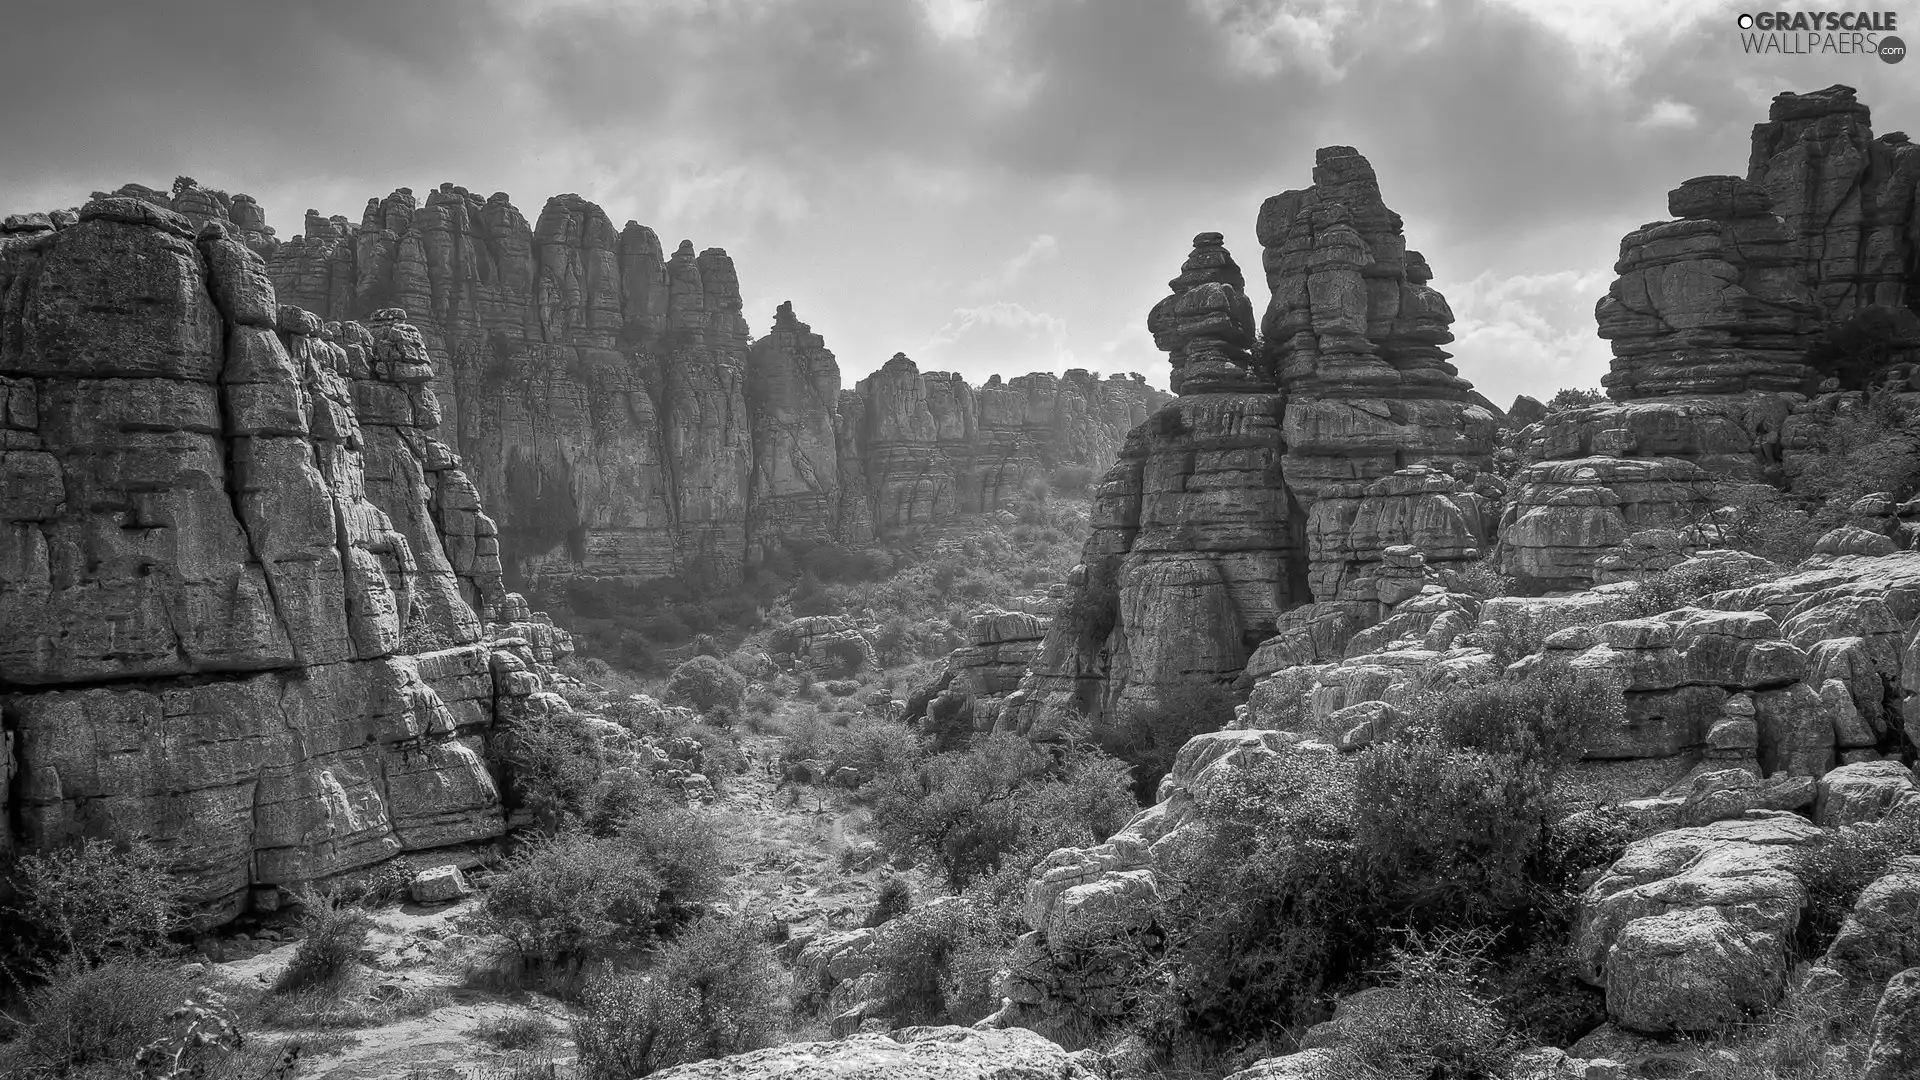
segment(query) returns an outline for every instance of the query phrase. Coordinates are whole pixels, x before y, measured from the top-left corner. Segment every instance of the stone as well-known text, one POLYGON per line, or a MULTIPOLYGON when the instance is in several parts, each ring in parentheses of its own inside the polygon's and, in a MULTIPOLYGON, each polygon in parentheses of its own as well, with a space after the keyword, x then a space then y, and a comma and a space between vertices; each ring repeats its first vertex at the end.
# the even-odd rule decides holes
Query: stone
POLYGON ((1920 965, 1920 858, 1907 857, 1896 861, 1892 871, 1866 886, 1826 953, 1820 958, 1820 966, 1835 973, 1857 991, 1876 993, 1897 973, 1920 965))
POLYGON ((1916 787, 1912 771, 1897 761, 1869 761, 1839 766, 1819 777, 1814 819, 1822 827, 1835 828, 1852 824, 1877 821, 1895 811, 1920 809, 1920 787, 1916 787))
POLYGON ((1920 968, 1910 968, 1889 980, 1876 1008, 1871 1029, 1871 1037, 1862 1080, 1898 1080, 1920 1074, 1920 968))
POLYGON ((450 865, 430 868, 413 876, 408 883, 409 894, 415 903, 426 904, 448 903, 472 895, 473 890, 458 867, 450 865))
POLYGON ((1786 957, 1781 943, 1764 932, 1731 922, 1714 907, 1703 907, 1638 918, 1624 926, 1609 952, 1605 968, 1608 1016, 1625 1028, 1647 1034, 1700 1033, 1723 1030, 1767 1009, 1783 990, 1786 978, 1786 957))
MULTIPOLYGON (((1792 814, 1761 812, 1743 818, 1662 832, 1630 844, 1620 859, 1583 891, 1575 931, 1576 973, 1594 986, 1609 986, 1610 954, 1624 928, 1638 919, 1710 907, 1736 923, 1738 931, 1765 934, 1783 955, 1805 904, 1806 888, 1793 873, 1801 849, 1820 835, 1817 826, 1792 814)), ((1676 930, 1673 940, 1694 942, 1718 951, 1746 937, 1728 937, 1715 925, 1689 923, 1685 934, 1676 930)))
POLYGON ((498 561, 468 557, 485 520, 467 477, 434 439, 441 418, 419 332, 395 318, 322 327, 284 311, 260 260, 271 239, 241 200, 186 186, 169 197, 144 189, 103 197, 65 227, 0 236, 0 393, 7 401, 0 479, 6 484, 0 610, 12 632, 0 641, 0 682, 14 779, 0 785, 24 850, 42 849, 83 833, 146 834, 167 851, 202 924, 217 924, 289 887, 364 871, 404 852, 427 852, 490 840, 506 831, 506 812, 483 753, 489 733, 527 708, 526 680, 573 648, 566 633, 545 626, 541 656, 503 662, 516 647, 487 636, 482 614, 506 604, 498 561))

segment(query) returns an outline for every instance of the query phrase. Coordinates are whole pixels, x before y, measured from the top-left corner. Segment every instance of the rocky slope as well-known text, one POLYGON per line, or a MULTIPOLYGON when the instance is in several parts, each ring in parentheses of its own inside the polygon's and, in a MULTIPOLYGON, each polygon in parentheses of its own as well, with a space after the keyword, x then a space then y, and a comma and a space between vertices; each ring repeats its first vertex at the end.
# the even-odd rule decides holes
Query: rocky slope
POLYGON ((0 711, 9 751, 0 786, 17 841, 35 849, 84 834, 148 835, 166 852, 216 919, 242 907, 253 890, 344 875, 410 852, 436 858, 504 832, 506 815, 485 751, 501 719, 552 704, 537 667, 571 645, 502 585, 496 533, 456 455, 437 437, 441 420, 423 337, 392 308, 374 312, 366 323, 330 322, 278 300, 263 259, 219 213, 184 216, 135 197, 103 197, 73 214, 9 219, 0 243, 0 391, 7 403, 0 467, 5 489, 0 566, 0 711))

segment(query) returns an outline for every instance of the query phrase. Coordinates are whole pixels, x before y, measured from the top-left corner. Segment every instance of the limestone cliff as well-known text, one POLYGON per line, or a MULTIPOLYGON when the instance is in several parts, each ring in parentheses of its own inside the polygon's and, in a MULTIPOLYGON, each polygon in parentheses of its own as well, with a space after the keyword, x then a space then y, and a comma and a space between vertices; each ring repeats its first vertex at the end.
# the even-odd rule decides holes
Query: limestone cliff
POLYGON ((304 234, 274 248, 270 272, 287 298, 331 318, 361 317, 390 305, 409 311, 434 362, 451 439, 498 518, 507 572, 516 582, 576 575, 646 577, 693 572, 736 577, 746 561, 785 541, 867 543, 880 536, 1005 506, 1029 480, 1061 465, 1106 466, 1127 431, 1165 398, 1137 379, 1033 375, 974 389, 956 374, 928 372, 897 356, 848 394, 826 343, 783 303, 767 336, 753 342, 743 319, 737 271, 724 251, 683 244, 669 257, 652 230, 631 221, 617 232, 600 208, 574 194, 552 198, 531 226, 502 192, 485 199, 446 183, 420 203, 409 188, 369 203, 358 227, 308 211, 304 234))
POLYGON ((494 726, 540 688, 527 662, 568 644, 503 592, 496 535, 454 453, 436 438, 441 418, 422 335, 389 309, 366 323, 330 322, 278 301, 263 259, 219 213, 193 220, 144 197, 96 198, 77 213, 10 219, 0 240, 0 396, 6 403, 0 453, 0 623, 0 719, 13 755, 11 788, 1 785, 15 840, 38 848, 80 835, 147 834, 167 853, 215 918, 243 906, 252 888, 339 876, 408 852, 460 846, 501 834, 506 819, 482 750, 494 726))

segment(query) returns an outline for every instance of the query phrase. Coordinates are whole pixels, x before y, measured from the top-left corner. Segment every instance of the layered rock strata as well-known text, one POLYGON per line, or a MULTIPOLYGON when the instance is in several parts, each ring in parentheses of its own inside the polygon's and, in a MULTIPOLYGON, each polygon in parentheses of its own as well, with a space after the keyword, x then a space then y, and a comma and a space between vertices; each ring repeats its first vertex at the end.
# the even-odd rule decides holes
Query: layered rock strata
POLYGON ((436 364, 453 440, 498 517, 510 575, 520 578, 583 576, 649 577, 694 572, 736 577, 744 563, 787 541, 854 543, 1008 505, 1030 480, 1062 465, 1105 466, 1125 432, 1164 398, 1136 378, 1034 375, 974 388, 952 373, 924 372, 900 355, 849 393, 826 343, 783 303, 767 336, 754 343, 742 318, 738 275, 726 251, 684 243, 669 255, 651 229, 633 222, 617 230, 599 207, 575 195, 555 196, 531 225, 501 192, 485 198, 445 183, 420 202, 409 188, 370 202, 358 225, 308 212, 306 234, 278 246, 272 264, 275 283, 290 299, 332 318, 357 317, 390 304, 410 311, 436 364))
POLYGON ((436 438, 440 417, 421 335, 392 311, 365 324, 328 322, 278 301, 263 259, 217 214, 199 224, 146 198, 117 196, 93 200, 73 217, 10 223, 0 242, 0 393, 7 403, 0 462, 6 492, 0 563, 0 712, 14 765, 6 803, 18 842, 39 849, 88 835, 150 836, 214 918, 238 910, 253 888, 336 877, 406 853, 483 842, 504 831, 500 794, 482 755, 490 731, 542 690, 537 664, 572 646, 503 591, 494 531, 454 453, 436 438))
POLYGON ((1371 166, 1351 148, 1330 147, 1317 154, 1314 187, 1269 198, 1259 215, 1271 299, 1259 352, 1242 274, 1217 233, 1203 233, 1147 322, 1158 346, 1169 353, 1180 398, 1133 432, 1096 498, 1094 528, 1067 602, 1040 651, 1011 724, 1041 738, 1192 682, 1235 682, 1263 641, 1302 633, 1336 652, 1351 634, 1381 620, 1448 570, 1485 553, 1503 486, 1488 473, 1497 416, 1446 361, 1452 316, 1418 253, 1407 253, 1399 218, 1384 206, 1371 166))

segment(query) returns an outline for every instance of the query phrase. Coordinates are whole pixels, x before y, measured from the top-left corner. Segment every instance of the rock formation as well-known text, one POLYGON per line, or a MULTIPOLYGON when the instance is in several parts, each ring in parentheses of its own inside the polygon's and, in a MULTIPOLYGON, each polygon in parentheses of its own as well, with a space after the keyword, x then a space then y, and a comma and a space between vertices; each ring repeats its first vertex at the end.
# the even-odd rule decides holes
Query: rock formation
POLYGON ((394 311, 376 312, 368 324, 329 322, 278 301, 263 258, 211 209, 200 224, 149 199, 117 195, 93 200, 76 214, 10 220, 0 241, 0 388, 6 404, 0 465, 5 487, 0 616, 11 629, 0 649, 0 712, 13 764, 5 804, 22 843, 36 849, 83 835, 151 836, 214 919, 242 908, 253 889, 338 876, 408 853, 454 848, 500 835, 506 816, 483 750, 498 721, 544 696, 535 666, 571 645, 503 589, 495 533, 454 453, 436 438, 441 420, 422 337, 394 311))
POLYGON ((1407 250, 1400 217, 1385 206, 1371 164, 1351 147, 1326 147, 1316 153, 1312 187, 1271 197, 1261 208, 1257 226, 1271 298, 1261 326, 1268 360, 1288 395, 1285 431, 1288 483, 1308 501, 1319 497, 1327 484, 1373 479, 1418 461, 1486 465, 1498 415, 1447 362, 1453 316, 1443 297, 1428 285, 1432 273, 1421 254, 1407 250))
POLYGON ((531 226, 502 192, 485 198, 445 183, 422 203, 406 187, 368 205, 358 226, 308 211, 305 234, 277 246, 270 265, 276 287, 290 300, 331 318, 364 317, 374 309, 398 305, 416 321, 435 368, 452 440, 498 519, 510 578, 649 577, 697 571, 725 578, 782 541, 868 543, 875 537, 999 508, 1017 498, 1029 480, 1061 465, 1105 466, 1128 429, 1165 399, 1137 377, 1099 380, 1082 371, 991 381, 978 391, 949 373, 924 372, 899 355, 849 393, 823 340, 783 303, 768 337, 752 343, 742 317, 737 271, 724 251, 683 244, 669 256, 652 230, 631 221, 617 232, 600 208, 574 194, 554 197, 531 226))
POLYGON ((1272 300, 1259 353, 1243 276, 1217 233, 1203 233, 1147 322, 1158 346, 1169 351, 1179 398, 1133 432, 1097 495, 1093 535, 1009 723, 1045 738, 1080 716, 1098 717, 1184 683, 1236 681, 1263 641, 1300 632, 1335 649, 1352 633, 1386 618, 1449 566, 1478 558, 1490 541, 1499 480, 1479 471, 1489 463, 1497 416, 1445 360, 1451 316, 1422 259, 1406 251, 1399 217, 1384 207, 1371 166, 1351 148, 1332 147, 1317 154, 1314 187, 1268 199, 1258 218, 1272 300))
POLYGON ((1615 271, 1621 275, 1595 309, 1601 337, 1613 343, 1613 371, 1602 380, 1615 400, 1808 389, 1815 375, 1804 361, 1817 312, 1801 270, 1799 251, 1789 227, 1771 213, 1772 197, 1763 185, 1727 175, 1691 179, 1668 194, 1668 210, 1677 220, 1650 224, 1624 238, 1615 271))

